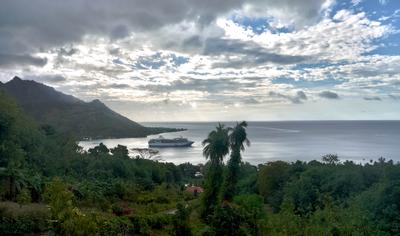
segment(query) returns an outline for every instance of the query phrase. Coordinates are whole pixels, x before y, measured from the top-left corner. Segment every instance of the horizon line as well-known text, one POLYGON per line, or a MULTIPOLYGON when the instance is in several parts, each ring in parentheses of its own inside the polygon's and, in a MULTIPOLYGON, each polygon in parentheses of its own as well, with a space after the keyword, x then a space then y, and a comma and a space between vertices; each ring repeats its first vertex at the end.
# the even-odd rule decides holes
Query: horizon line
POLYGON ((237 120, 220 120, 200 121, 150 121, 138 121, 136 120, 137 123, 199 123, 228 122, 237 122, 241 121, 252 122, 309 122, 328 121, 336 121, 334 122, 343 121, 399 121, 400 123, 400 119, 323 119, 319 120, 315 119, 305 120, 251 120, 239 119, 237 120))

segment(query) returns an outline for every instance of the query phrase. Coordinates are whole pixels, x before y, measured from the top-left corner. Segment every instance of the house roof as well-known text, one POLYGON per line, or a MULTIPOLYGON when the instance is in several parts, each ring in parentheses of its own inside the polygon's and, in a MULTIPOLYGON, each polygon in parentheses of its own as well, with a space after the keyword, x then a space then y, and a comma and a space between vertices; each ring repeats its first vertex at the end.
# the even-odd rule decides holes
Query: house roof
POLYGON ((200 193, 204 192, 204 189, 202 187, 194 186, 190 186, 186 188, 186 191, 192 193, 196 193, 194 192, 200 193))

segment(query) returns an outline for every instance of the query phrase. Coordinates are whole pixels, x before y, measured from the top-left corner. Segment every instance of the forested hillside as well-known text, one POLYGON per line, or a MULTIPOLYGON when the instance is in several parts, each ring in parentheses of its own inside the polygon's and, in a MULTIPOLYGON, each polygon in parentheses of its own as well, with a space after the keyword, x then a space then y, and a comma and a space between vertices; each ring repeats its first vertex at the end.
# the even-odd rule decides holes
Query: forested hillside
POLYGON ((112 138, 135 137, 142 137, 152 134, 165 132, 176 131, 176 129, 166 128, 153 128, 145 127, 117 113, 110 109, 99 100, 94 100, 90 102, 85 102, 74 97, 57 91, 53 88, 33 81, 28 81, 16 77, 1 86, 9 95, 13 97, 26 113, 32 117, 37 123, 49 125, 56 127, 59 132, 81 138, 87 137, 90 138, 112 138))

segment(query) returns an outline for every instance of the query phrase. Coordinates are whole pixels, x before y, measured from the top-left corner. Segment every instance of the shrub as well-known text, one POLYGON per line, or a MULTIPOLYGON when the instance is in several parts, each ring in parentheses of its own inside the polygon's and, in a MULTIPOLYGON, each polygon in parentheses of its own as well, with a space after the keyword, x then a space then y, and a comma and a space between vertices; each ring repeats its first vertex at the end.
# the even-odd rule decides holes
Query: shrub
POLYGON ((15 203, 9 202, 4 202, 0 207, 0 232, 4 235, 17 235, 29 233, 39 233, 47 231, 51 228, 48 222, 49 218, 49 213, 47 209, 37 204, 32 204, 21 206, 15 203))
POLYGON ((16 199, 18 203, 21 207, 23 205, 31 202, 31 198, 30 191, 27 189, 25 188, 21 190, 19 194, 18 194, 16 199))
POLYGON ((180 204, 177 204, 177 211, 174 217, 173 224, 174 222, 174 232, 176 236, 188 236, 192 235, 189 223, 189 219, 191 211, 191 209, 187 207, 185 207, 182 203, 178 203, 180 204))
POLYGON ((151 229, 162 229, 166 227, 167 226, 172 224, 172 217, 163 213, 158 213, 160 214, 148 215, 140 215, 130 216, 129 218, 132 222, 135 233, 140 234, 147 234, 149 233, 151 229))
POLYGON ((96 222, 93 218, 93 215, 88 216, 81 212, 78 208, 74 206, 74 201, 72 192, 66 190, 66 185, 59 179, 57 178, 49 184, 46 194, 46 198, 49 203, 50 207, 51 216, 53 224, 53 229, 57 234, 64 235, 96 235, 97 231, 97 227, 96 222))
POLYGON ((134 227, 131 221, 126 217, 108 217, 108 216, 102 218, 98 220, 98 228, 101 236, 102 235, 106 236, 113 235, 119 235, 134 234, 134 227))

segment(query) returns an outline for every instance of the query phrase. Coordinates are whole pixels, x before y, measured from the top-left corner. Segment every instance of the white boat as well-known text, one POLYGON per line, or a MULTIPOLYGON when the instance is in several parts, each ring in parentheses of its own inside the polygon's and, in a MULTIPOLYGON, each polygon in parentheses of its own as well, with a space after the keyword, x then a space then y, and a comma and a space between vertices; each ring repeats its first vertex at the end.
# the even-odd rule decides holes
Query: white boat
POLYGON ((162 137, 164 136, 159 136, 159 138, 154 139, 150 139, 148 142, 149 147, 190 147, 194 142, 182 137, 178 138, 169 139, 162 137))

